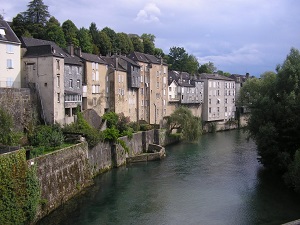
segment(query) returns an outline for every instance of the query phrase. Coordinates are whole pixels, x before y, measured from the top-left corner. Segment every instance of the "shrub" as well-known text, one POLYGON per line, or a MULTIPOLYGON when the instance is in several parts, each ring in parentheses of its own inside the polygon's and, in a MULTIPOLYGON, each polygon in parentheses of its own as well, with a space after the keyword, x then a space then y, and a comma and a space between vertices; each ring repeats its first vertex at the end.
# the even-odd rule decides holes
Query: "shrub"
POLYGON ((16 132, 13 131, 13 120, 12 116, 0 108, 0 143, 2 143, 4 145, 13 145, 18 144, 18 143, 20 139, 23 135, 22 133, 16 132))
POLYGON ((118 115, 114 112, 107 112, 109 113, 105 113, 102 118, 107 121, 107 128, 109 128, 116 127, 118 122, 118 115))
POLYGON ((63 133, 59 125, 50 125, 52 126, 46 125, 40 125, 35 128, 32 133, 28 135, 28 137, 29 141, 32 146, 40 146, 51 147, 55 147, 59 146, 63 144, 64 138, 63 133))

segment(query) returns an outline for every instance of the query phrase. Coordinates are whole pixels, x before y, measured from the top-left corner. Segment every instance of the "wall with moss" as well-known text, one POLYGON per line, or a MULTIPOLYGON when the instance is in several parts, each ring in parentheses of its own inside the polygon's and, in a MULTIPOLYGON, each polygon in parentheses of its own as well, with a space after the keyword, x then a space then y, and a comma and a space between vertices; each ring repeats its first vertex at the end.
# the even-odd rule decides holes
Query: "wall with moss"
POLYGON ((36 165, 40 184, 41 192, 41 201, 42 203, 37 218, 41 218, 80 192, 84 188, 92 184, 92 177, 88 160, 88 147, 86 142, 84 142, 70 147, 55 151, 55 152, 45 155, 29 160, 29 164, 36 165))

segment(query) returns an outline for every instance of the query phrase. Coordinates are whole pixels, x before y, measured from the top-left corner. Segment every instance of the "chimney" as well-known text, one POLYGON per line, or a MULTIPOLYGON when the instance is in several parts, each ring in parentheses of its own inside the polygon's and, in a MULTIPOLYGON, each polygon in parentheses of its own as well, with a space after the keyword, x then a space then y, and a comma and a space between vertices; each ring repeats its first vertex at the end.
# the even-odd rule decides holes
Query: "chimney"
POLYGON ((82 57, 82 51, 80 47, 79 47, 75 49, 75 55, 80 56, 78 57, 82 57))
POLYGON ((246 73, 246 78, 248 79, 250 74, 248 73, 246 73))
POLYGON ((69 54, 72 56, 74 56, 74 48, 73 44, 70 44, 67 49, 69 54))

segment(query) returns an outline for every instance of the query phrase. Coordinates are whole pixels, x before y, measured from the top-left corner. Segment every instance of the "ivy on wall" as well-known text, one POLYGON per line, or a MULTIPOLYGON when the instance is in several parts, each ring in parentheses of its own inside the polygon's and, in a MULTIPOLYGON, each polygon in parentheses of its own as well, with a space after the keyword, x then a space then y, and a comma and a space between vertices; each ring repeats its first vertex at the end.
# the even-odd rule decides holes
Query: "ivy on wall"
POLYGON ((40 188, 35 166, 28 166, 26 159, 26 155, 25 150, 21 150, 8 154, 0 155, 0 224, 17 224, 29 224, 35 217, 38 206, 40 202, 40 188))

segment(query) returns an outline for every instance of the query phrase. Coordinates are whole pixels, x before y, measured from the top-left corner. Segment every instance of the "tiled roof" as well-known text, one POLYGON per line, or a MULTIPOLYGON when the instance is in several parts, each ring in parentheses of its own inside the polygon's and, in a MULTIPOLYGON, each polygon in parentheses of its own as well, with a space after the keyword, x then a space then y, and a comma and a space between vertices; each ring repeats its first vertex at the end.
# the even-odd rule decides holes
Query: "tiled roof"
POLYGON ((140 67, 140 65, 136 63, 136 62, 129 58, 125 56, 120 55, 119 57, 124 60, 137 67, 140 67))
POLYGON ((234 81, 234 79, 221 75, 215 74, 210 74, 202 73, 201 75, 200 73, 200 78, 203 79, 208 79, 221 80, 234 81))
POLYGON ((92 62, 103 64, 107 64, 106 62, 97 55, 88 53, 83 53, 82 51, 82 55, 81 58, 87 61, 92 62))
POLYGON ((82 62, 80 58, 74 55, 72 56, 55 44, 54 42, 40 39, 21 37, 22 46, 20 47, 25 48, 29 51, 27 51, 24 57, 30 57, 45 56, 52 55, 56 57, 60 57, 64 58, 64 60, 65 64, 82 65, 82 62))
POLYGON ((20 41, 13 31, 9 25, 6 21, 0 19, 0 42, 4 41, 5 42, 12 42, 18 44, 22 43, 20 41))
MULTIPOLYGON (((113 57, 102 57, 100 58, 104 59, 109 66, 116 69, 117 68, 116 61, 116 57, 112 56, 113 57)), ((119 62, 118 64, 118 70, 121 71, 126 71, 126 69, 122 67, 122 66, 119 62)))

